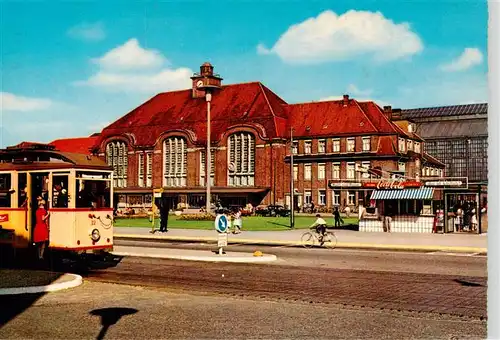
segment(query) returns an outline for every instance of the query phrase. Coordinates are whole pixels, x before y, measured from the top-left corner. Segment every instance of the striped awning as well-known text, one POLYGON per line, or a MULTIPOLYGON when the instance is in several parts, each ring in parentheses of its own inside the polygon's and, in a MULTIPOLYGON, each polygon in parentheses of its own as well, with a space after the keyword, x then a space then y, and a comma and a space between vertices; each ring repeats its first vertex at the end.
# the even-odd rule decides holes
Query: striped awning
POLYGON ((391 199, 395 199, 404 200, 404 199, 411 200, 415 199, 418 200, 430 200, 433 198, 434 188, 426 187, 419 188, 413 188, 394 190, 377 190, 373 192, 370 199, 375 200, 391 199))

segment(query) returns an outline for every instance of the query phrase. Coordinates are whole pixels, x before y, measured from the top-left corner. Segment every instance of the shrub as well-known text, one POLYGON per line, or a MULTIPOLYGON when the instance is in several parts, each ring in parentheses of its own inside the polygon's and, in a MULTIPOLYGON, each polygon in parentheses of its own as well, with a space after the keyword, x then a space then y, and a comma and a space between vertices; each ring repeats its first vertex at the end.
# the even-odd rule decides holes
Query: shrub
POLYGON ((178 217, 179 220, 200 221, 214 221, 215 219, 215 215, 206 213, 198 213, 196 214, 183 214, 178 217))

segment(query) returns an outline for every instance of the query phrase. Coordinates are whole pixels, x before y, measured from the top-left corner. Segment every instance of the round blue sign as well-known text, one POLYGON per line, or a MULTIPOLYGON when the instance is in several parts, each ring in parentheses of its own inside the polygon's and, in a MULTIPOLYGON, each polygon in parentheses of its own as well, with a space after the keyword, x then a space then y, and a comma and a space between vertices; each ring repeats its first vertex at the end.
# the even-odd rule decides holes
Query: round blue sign
POLYGON ((217 215, 217 216, 215 220, 215 229, 219 232, 224 233, 222 232, 226 232, 228 225, 228 220, 226 216, 221 214, 222 215, 217 215))

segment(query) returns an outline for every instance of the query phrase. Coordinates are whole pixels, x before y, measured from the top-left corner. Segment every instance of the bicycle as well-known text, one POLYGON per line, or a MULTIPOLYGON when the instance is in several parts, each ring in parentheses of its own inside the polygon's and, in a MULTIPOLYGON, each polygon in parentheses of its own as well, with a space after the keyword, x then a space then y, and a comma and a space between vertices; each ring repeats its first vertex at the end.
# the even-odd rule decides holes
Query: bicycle
POLYGON ((306 248, 310 248, 318 244, 322 247, 325 246, 325 247, 334 249, 337 243, 337 239, 336 235, 332 232, 326 232, 322 239, 319 238, 319 234, 316 232, 309 231, 304 233, 301 238, 302 245, 306 248))

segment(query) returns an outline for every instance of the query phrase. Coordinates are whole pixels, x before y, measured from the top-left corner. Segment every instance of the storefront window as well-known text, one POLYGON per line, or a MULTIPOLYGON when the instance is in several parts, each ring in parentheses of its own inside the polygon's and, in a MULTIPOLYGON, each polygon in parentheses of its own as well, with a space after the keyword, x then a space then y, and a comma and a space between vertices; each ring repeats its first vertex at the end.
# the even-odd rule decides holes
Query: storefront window
POLYGON ((311 191, 305 191, 304 198, 305 198, 305 202, 306 204, 310 204, 312 200, 312 196, 311 191))
POLYGON ((340 205, 340 191, 332 191, 332 195, 333 205, 338 205, 336 206, 340 205))

